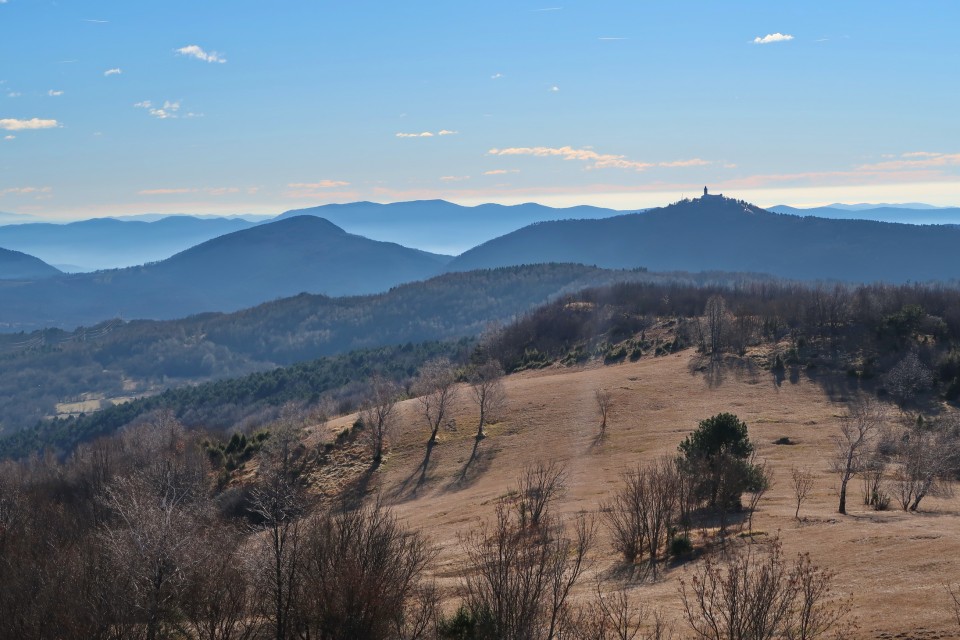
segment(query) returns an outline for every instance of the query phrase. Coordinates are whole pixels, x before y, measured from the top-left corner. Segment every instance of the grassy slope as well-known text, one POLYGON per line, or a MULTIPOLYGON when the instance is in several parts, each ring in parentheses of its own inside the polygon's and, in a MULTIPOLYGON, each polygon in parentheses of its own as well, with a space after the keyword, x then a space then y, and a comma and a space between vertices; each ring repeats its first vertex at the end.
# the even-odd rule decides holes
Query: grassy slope
MULTIPOLYGON (((613 366, 527 372, 508 377, 509 418, 491 427, 472 464, 464 471, 474 445, 475 411, 463 394, 454 413, 456 429, 443 432, 420 482, 427 433, 417 417, 415 400, 403 404, 403 420, 392 449, 374 482, 409 522, 425 530, 442 549, 437 573, 443 586, 453 589, 461 556, 457 537, 493 515, 494 501, 510 489, 520 468, 541 457, 562 460, 571 471, 570 487, 558 508, 568 515, 582 509, 596 511, 618 484, 620 474, 638 462, 676 453, 676 444, 704 418, 722 411, 733 411, 748 423, 752 439, 775 470, 775 486, 761 504, 753 525, 755 529, 782 535, 786 555, 808 550, 816 563, 838 571, 837 585, 840 592, 851 592, 862 627, 860 638, 876 638, 878 632, 905 632, 904 639, 955 637, 956 627, 949 614, 943 585, 960 577, 960 499, 926 498, 923 513, 910 515, 896 510, 879 513, 863 509, 859 503, 859 480, 851 484, 850 516, 836 515, 835 477, 829 473, 828 458, 844 404, 825 393, 824 386, 804 378, 778 386, 768 371, 743 367, 708 376, 690 366, 695 356, 688 350, 675 355, 613 366), (790 467, 808 467, 816 473, 816 489, 802 509, 803 524, 794 521, 790 467), (614 400, 606 441, 595 442, 597 419, 592 396, 596 387, 611 390, 614 400), (771 443, 784 435, 799 443, 794 446, 776 446, 771 443)), ((665 608, 672 619, 679 620, 678 578, 690 576, 690 565, 671 568, 658 582, 634 587, 633 596, 665 608)), ((607 572, 617 564, 602 526, 593 574, 607 572)), ((353 420, 351 415, 328 424, 329 433, 314 432, 313 437, 326 440, 353 420)))

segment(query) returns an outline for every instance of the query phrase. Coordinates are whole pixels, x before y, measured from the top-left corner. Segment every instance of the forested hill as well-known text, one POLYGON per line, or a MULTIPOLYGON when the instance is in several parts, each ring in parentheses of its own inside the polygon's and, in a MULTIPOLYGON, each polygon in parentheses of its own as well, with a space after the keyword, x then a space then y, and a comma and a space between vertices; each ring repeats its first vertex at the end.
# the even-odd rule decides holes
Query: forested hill
POLYGON ((960 260, 955 249, 960 245, 960 229, 949 226, 922 226, 858 220, 838 220, 775 214, 738 200, 709 196, 645 212, 597 220, 571 220, 535 224, 483 244, 460 255, 448 266, 453 271, 552 261, 577 262, 611 268, 647 267, 653 270, 714 270, 763 272, 782 277, 806 280, 824 279, 857 282, 896 282, 960 279, 960 260))
MULTIPOLYGON (((61 273, 58 269, 33 256, 17 251, 0 248, 0 280, 26 280, 50 277, 61 273)), ((3 284, 0 282, 0 292, 3 292, 3 284)))
POLYGON ((62 276, 6 288, 0 323, 7 328, 72 327, 99 322, 119 314, 129 318, 170 319, 208 311, 232 311, 306 291, 331 295, 354 295, 381 292, 401 283, 428 278, 441 272, 448 258, 386 242, 379 242, 348 233, 328 221, 310 216, 298 216, 220 236, 156 263, 130 268, 62 276))
POLYGON ((17 431, 55 413, 57 403, 74 402, 87 398, 119 398, 207 380, 235 376, 350 350, 421 341, 450 339, 481 334, 491 323, 508 321, 557 295, 585 287, 619 281, 729 282, 738 277, 728 274, 659 274, 611 271, 577 265, 536 265, 439 276, 431 280, 399 286, 383 294, 339 299, 316 295, 299 295, 230 314, 205 314, 174 321, 114 322, 70 333, 59 330, 0 335, 0 434, 17 431))

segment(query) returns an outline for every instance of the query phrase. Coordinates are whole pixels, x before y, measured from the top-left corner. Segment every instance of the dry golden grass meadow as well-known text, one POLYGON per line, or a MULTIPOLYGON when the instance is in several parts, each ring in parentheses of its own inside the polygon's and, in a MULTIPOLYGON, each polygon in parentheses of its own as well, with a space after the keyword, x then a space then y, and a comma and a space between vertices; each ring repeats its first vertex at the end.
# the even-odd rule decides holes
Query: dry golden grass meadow
MULTIPOLYGON (((852 396, 842 385, 838 388, 801 376, 776 382, 768 370, 729 364, 715 371, 697 370, 695 353, 689 351, 617 365, 550 369, 507 376, 508 406, 501 421, 487 428, 488 436, 475 447, 476 411, 464 392, 458 396, 451 426, 445 430, 425 461, 429 432, 417 413, 416 400, 405 401, 386 459, 363 489, 379 493, 409 525, 425 531, 440 550, 434 571, 452 607, 463 556, 459 538, 493 517, 496 500, 510 491, 520 470, 530 462, 557 460, 569 470, 568 487, 554 508, 566 517, 583 510, 595 513, 620 483, 620 474, 641 462, 676 453, 678 443, 705 418, 726 410, 744 420, 761 459, 769 461, 776 481, 757 509, 753 528, 757 542, 779 534, 787 556, 808 551, 816 564, 835 570, 837 592, 850 595, 860 627, 857 638, 960 638, 944 584, 960 582, 960 500, 954 497, 926 498, 919 513, 903 513, 893 501, 889 511, 877 512, 862 504, 860 480, 852 481, 847 516, 837 514, 837 482, 829 463, 840 418, 852 396), (790 475, 792 467, 809 468, 817 482, 797 521, 790 475), (598 417, 594 396, 596 388, 611 391, 613 403, 604 440, 598 440, 598 417), (789 437, 793 445, 773 445, 780 437, 789 437)), ((679 579, 690 575, 695 562, 672 565, 655 579, 625 583, 632 597, 660 608, 682 629, 679 579)), ((618 557, 610 547, 606 530, 600 523, 589 576, 582 582, 580 597, 587 596, 599 576, 616 584, 618 557)), ((349 455, 316 480, 328 487, 356 482, 368 465, 358 451, 351 464, 349 455)), ((332 421, 312 437, 325 440, 354 421, 354 415, 332 421)), ((735 544, 750 544, 752 539, 734 534, 735 544)), ((890 406, 890 420, 902 419, 897 409, 890 406)))

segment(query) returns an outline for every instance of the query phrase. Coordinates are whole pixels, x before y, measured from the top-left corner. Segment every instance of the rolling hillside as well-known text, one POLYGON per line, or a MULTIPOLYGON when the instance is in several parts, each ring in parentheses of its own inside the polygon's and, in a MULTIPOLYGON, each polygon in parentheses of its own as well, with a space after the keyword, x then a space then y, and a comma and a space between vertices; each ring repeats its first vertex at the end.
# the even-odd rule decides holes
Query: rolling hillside
POLYGON ((921 226, 858 220, 833 220, 771 213, 739 200, 710 196, 640 213, 597 220, 572 220, 534 224, 463 253, 450 263, 449 270, 462 270, 555 261, 576 262, 610 268, 628 268, 644 266, 653 270, 719 270, 766 273, 792 279, 867 282, 883 280, 894 282, 960 279, 960 263, 955 254, 960 243, 960 230, 949 226, 921 226))
POLYGON ((60 270, 31 255, 19 251, 0 248, 0 280, 27 280, 48 278, 60 274, 60 270))
POLYGON ((0 326, 10 329, 88 325, 119 315, 127 318, 170 319, 207 311, 232 311, 303 292, 343 295, 369 294, 384 291, 398 284, 427 278, 441 272, 448 257, 355 236, 324 220, 310 216, 299 216, 220 236, 154 264, 85 274, 65 275, 39 282, 9 282, 1 286, 5 304, 0 313, 0 326))

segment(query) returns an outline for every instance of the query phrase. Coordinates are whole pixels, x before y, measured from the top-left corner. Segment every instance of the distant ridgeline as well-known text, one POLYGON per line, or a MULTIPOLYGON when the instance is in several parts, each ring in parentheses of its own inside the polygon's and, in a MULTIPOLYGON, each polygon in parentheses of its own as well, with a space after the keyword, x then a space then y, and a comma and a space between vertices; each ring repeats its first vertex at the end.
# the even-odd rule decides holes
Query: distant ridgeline
MULTIPOLYGON (((403 283, 426 279, 446 272, 545 263, 577 263, 612 269, 648 268, 652 271, 711 271, 765 273, 788 279, 857 282, 951 281, 960 278, 960 261, 955 257, 960 241, 960 228, 952 225, 926 226, 772 213, 743 201, 712 194, 705 188, 703 196, 644 212, 598 217, 613 212, 599 209, 551 210, 541 207, 525 216, 582 215, 581 219, 538 222, 488 241, 454 258, 359 236, 315 215, 296 215, 219 236, 158 262, 136 267, 65 276, 39 261, 39 273, 0 281, 0 330, 11 331, 96 324, 110 317, 169 319, 205 312, 238 310, 267 301, 304 292, 335 296, 377 294, 403 283)), ((356 207, 307 210, 301 213, 328 211, 343 216, 357 209, 371 225, 389 212, 413 212, 425 207, 435 219, 455 204, 431 202, 404 204, 402 208, 358 202, 356 207)), ((484 208, 500 220, 514 209, 489 205, 484 208)))
POLYGON ((709 194, 706 188, 702 197, 643 212, 595 220, 565 220, 529 226, 482 244, 451 260, 449 270, 466 270, 522 263, 576 262, 610 268, 631 268, 642 265, 653 271, 699 270, 763 273, 790 279, 859 282, 951 281, 960 278, 960 265, 955 248, 960 245, 960 229, 952 226, 924 226, 857 220, 838 220, 771 213, 744 201, 709 194))

